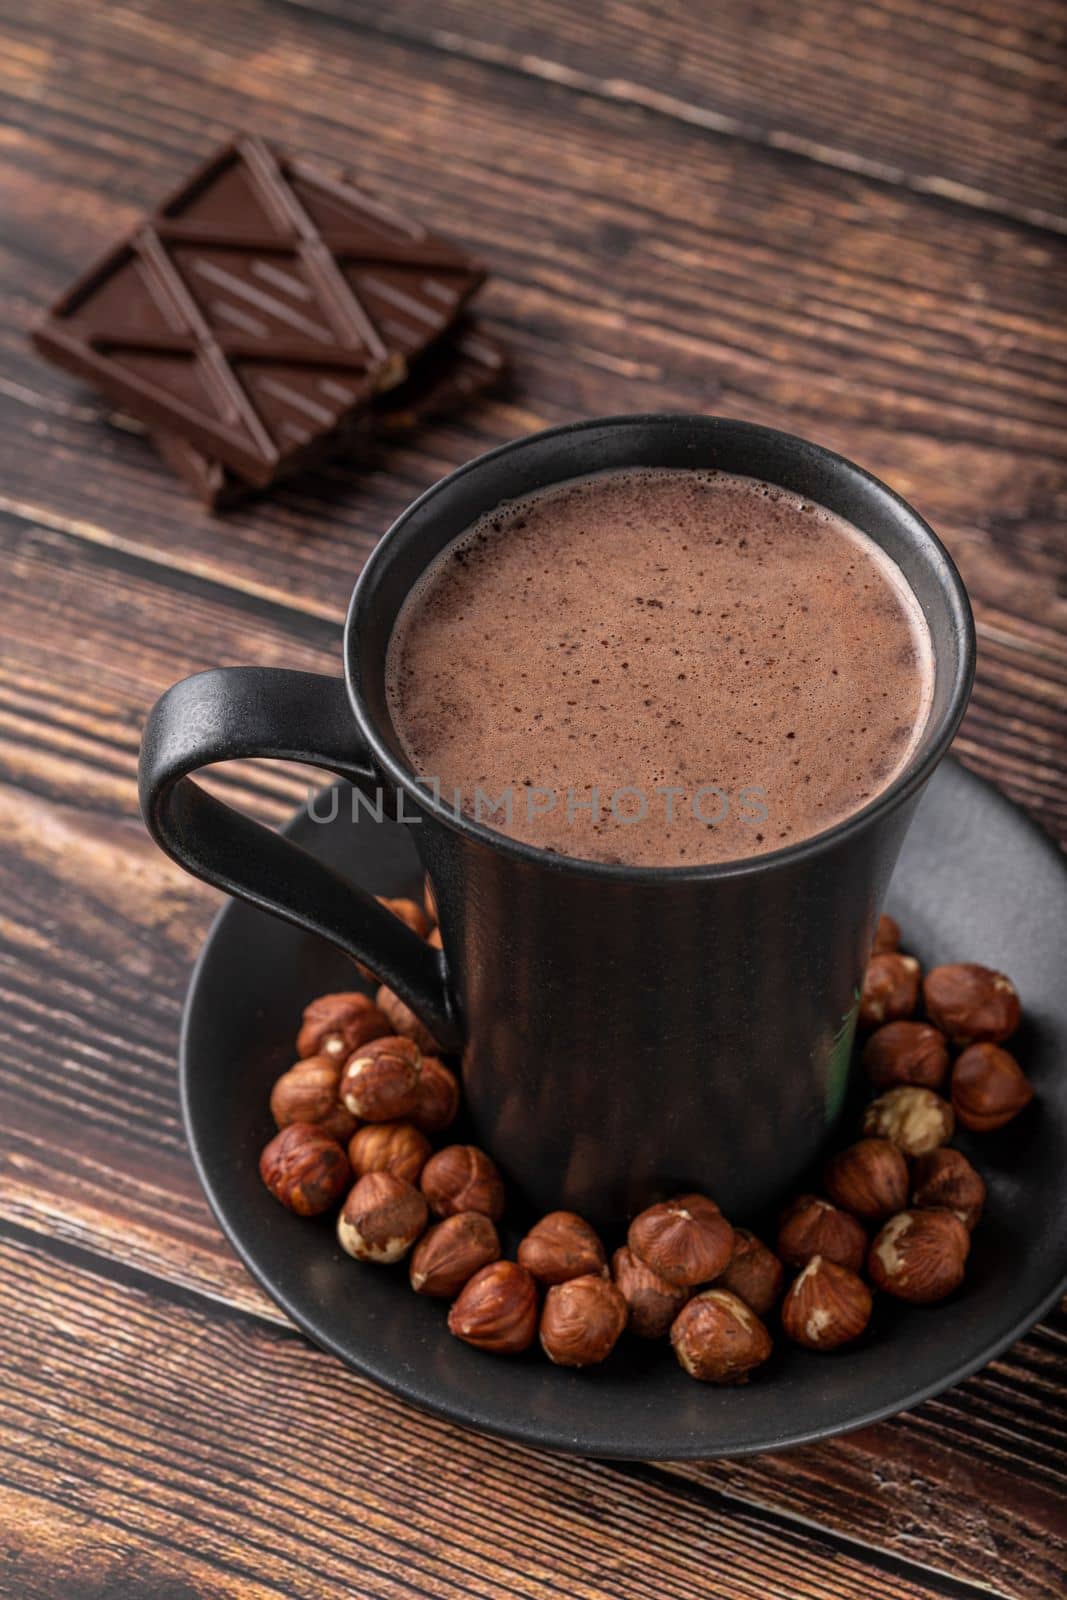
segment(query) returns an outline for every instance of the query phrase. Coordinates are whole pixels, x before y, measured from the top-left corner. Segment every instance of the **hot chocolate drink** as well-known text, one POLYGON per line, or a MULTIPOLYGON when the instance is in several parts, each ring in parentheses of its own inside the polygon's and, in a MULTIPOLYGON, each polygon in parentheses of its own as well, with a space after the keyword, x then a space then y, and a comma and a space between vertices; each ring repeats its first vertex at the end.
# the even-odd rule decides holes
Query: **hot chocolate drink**
POLYGON ((539 848, 574 857, 641 866, 691 866, 764 854, 812 837, 864 807, 900 773, 921 733, 933 690, 932 648, 922 612, 898 568, 867 536, 838 516, 781 488, 723 472, 652 469, 599 473, 499 506, 446 548, 407 599, 394 629, 388 656, 388 708, 413 770, 468 815, 539 848))

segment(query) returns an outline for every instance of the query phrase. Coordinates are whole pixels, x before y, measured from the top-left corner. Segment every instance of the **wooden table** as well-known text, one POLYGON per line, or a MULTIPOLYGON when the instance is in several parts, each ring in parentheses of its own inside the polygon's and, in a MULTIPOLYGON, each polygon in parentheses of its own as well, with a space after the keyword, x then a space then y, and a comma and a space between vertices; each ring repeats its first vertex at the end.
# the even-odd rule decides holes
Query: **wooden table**
MULTIPOLYGON (((976 601, 981 656, 974 702, 956 749, 1062 838, 1067 834, 1067 542, 1064 531, 1063 115, 1054 98, 1059 11, 1053 1, 805 0, 754 7, 741 0, 540 0, 491 5, 472 0, 6 1, 0 68, 4 99, 0 417, 3 649, 0 673, 0 923, 5 1034, 1 1053, 0 1246, 4 1340, 0 1410, 0 1594, 22 1600, 320 1596, 694 1600, 698 1597, 1060 1596, 1066 1580, 1064 1318, 1052 1318, 981 1375, 895 1422, 781 1456, 672 1468, 554 1460, 424 1418, 309 1347, 254 1286, 221 1238, 195 1183, 175 1104, 175 1049, 188 970, 219 900, 166 861, 142 830, 134 794, 139 731, 148 704, 181 674, 238 661, 331 669, 351 580, 375 538, 415 493, 468 457, 516 434, 581 415, 672 406, 713 410, 783 426, 841 449, 891 481, 927 515, 951 546, 976 601), (356 166, 368 182, 474 247, 493 267, 483 315, 515 355, 513 392, 399 444, 361 479, 338 465, 222 521, 199 510, 140 438, 83 389, 34 359, 25 332, 42 305, 212 144, 240 126, 356 166)), ((218 792, 275 821, 303 798, 303 774, 263 763, 224 770, 218 792)))

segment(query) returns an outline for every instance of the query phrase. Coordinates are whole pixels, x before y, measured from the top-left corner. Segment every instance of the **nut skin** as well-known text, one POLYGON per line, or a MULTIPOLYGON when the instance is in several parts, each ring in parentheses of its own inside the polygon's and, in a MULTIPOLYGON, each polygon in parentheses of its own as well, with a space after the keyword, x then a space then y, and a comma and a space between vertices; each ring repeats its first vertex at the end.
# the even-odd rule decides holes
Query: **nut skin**
POLYGON ((957 1046, 964 1047, 977 1042, 1001 1043, 1015 1032, 1021 1019, 1020 1001, 1013 984, 1004 974, 975 963, 959 963, 937 966, 927 974, 923 984, 923 999, 928 1018, 957 1046))
POLYGON ((690 1297, 690 1290, 669 1283, 638 1259, 626 1245, 615 1251, 612 1260, 613 1280, 629 1307, 629 1330, 643 1339, 656 1339, 666 1335, 679 1311, 690 1297))
POLYGON ((888 1139, 908 1157, 917 1157, 948 1142, 955 1129, 955 1114, 949 1102, 930 1090, 912 1085, 902 1085, 887 1091, 867 1106, 863 1120, 863 1132, 865 1136, 888 1139))
POLYGON ((871 955, 890 953, 898 950, 900 942, 901 934, 899 926, 893 918, 883 913, 879 918, 872 943, 871 955))
POLYGON ((865 1138, 831 1157, 824 1168, 823 1185, 829 1198, 840 1208, 865 1221, 881 1220, 907 1205, 909 1179, 907 1164, 901 1151, 890 1141, 878 1138, 865 1138))
POLYGON ((412 1039, 421 1052, 428 1055, 437 1055, 440 1048, 432 1035, 413 1010, 402 999, 383 984, 376 993, 376 1005, 386 1015, 393 1033, 412 1039))
POLYGON ((854 1216, 827 1201, 809 1194, 800 1196, 783 1212, 777 1239, 777 1254, 789 1267, 804 1268, 816 1256, 855 1272, 861 1270, 867 1253, 868 1241, 866 1230, 854 1216))
POLYGON ((912 1303, 929 1303, 943 1299, 962 1283, 971 1236, 961 1220, 949 1210, 917 1210, 900 1212, 885 1224, 872 1243, 867 1262, 868 1277, 876 1288, 912 1303))
POLYGON ((991 1132, 1003 1127, 1021 1112, 1033 1098, 1033 1087, 1013 1056, 995 1044, 982 1042, 971 1045, 960 1054, 953 1068, 950 1084, 951 1101, 960 1124, 970 1131, 980 1133, 991 1132))
POLYGON ((300 1216, 316 1216, 329 1209, 341 1198, 351 1181, 351 1172, 346 1155, 340 1144, 315 1125, 297 1122, 285 1126, 267 1145, 260 1156, 259 1169, 262 1180, 276 1200, 300 1216))
POLYGON ((713 1201, 699 1194, 687 1194, 653 1205, 642 1212, 630 1223, 627 1240, 630 1250, 657 1274, 676 1286, 688 1287, 712 1281, 726 1269, 733 1251, 733 1230, 713 1201))
POLYGON ((381 1123, 368 1123, 351 1137, 348 1147, 349 1162, 356 1176, 361 1177, 372 1171, 387 1171, 411 1184, 417 1184, 424 1165, 432 1153, 432 1147, 428 1138, 410 1122, 397 1121, 381 1123))
POLYGON ((670 1340, 678 1361, 689 1375, 701 1381, 722 1385, 746 1382, 751 1371, 769 1358, 773 1342, 762 1321, 739 1297, 727 1290, 711 1289, 694 1296, 678 1314, 670 1330, 670 1340))
POLYGON ((423 1170, 420 1182, 422 1191, 432 1211, 439 1217, 447 1217, 465 1211, 477 1211, 498 1222, 502 1215, 505 1203, 504 1184, 499 1172, 489 1156, 473 1145, 452 1145, 444 1148, 430 1158, 423 1170))
POLYGON ((338 1096, 342 1063, 335 1057, 323 1054, 302 1059, 277 1079, 271 1092, 270 1107, 276 1126, 280 1129, 294 1122, 312 1123, 323 1132, 343 1143, 350 1138, 358 1126, 358 1119, 340 1103, 338 1096))
POLYGON ((791 1286, 783 1302, 781 1315, 783 1331, 790 1340, 810 1350, 825 1351, 836 1349, 860 1336, 868 1325, 872 1311, 872 1296, 866 1285, 855 1271, 820 1256, 814 1256, 791 1286))
POLYGON ((411 1286, 415 1292, 431 1298, 453 1299, 476 1272, 501 1258, 501 1247, 496 1228, 489 1218, 478 1212, 468 1211, 455 1214, 433 1225, 418 1242, 412 1254, 409 1274, 411 1286))
POLYGON ((912 1207, 922 1209, 942 1209, 950 1211, 960 1219, 969 1230, 973 1230, 980 1218, 985 1203, 986 1187, 982 1177, 960 1151, 941 1147, 918 1158, 912 1168, 912 1207))
POLYGON ((858 1011, 858 1027, 869 1031, 887 1022, 906 1019, 912 1016, 918 1005, 921 967, 916 959, 894 951, 871 955, 864 977, 858 1011))
POLYGON ((542 1286, 561 1284, 567 1280, 588 1275, 607 1276, 607 1262, 604 1248, 594 1229, 582 1218, 573 1212, 557 1211, 548 1214, 535 1224, 520 1243, 517 1253, 518 1263, 528 1269, 542 1286))
POLYGON ((349 1111, 366 1121, 379 1122, 408 1119, 417 1107, 422 1057, 417 1047, 410 1039, 387 1035, 359 1048, 346 1062, 341 1080, 340 1098, 349 1111))
POLYGON ((425 1229, 428 1219, 426 1202, 418 1189, 389 1172, 373 1171, 360 1178, 347 1197, 338 1218, 337 1235, 343 1250, 358 1260, 380 1264, 392 1264, 403 1258, 425 1229))
POLYGON ((934 1090, 941 1089, 948 1073, 949 1056, 944 1035, 929 1023, 911 1020, 902 1020, 885 1024, 870 1035, 862 1051, 861 1064, 872 1085, 880 1091, 901 1085, 914 1085, 934 1090))
POLYGON ((367 995, 357 992, 339 992, 322 995, 311 1001, 304 1011, 296 1046, 298 1056, 302 1058, 325 1054, 343 1062, 352 1052, 373 1039, 391 1032, 389 1021, 367 995))
POLYGON ((737 1295, 761 1318, 769 1314, 781 1295, 784 1278, 783 1264, 770 1248, 755 1235, 746 1229, 735 1229, 735 1246, 729 1265, 718 1281, 719 1286, 737 1295))
POLYGON ((540 1342, 545 1353, 554 1364, 577 1368, 598 1364, 607 1358, 627 1325, 629 1305, 612 1280, 599 1273, 580 1275, 552 1285, 547 1291, 540 1323, 540 1342))
POLYGON ((443 1131, 453 1122, 458 1112, 460 1095, 459 1084, 455 1074, 433 1055, 422 1057, 416 1106, 409 1119, 422 1131, 430 1135, 443 1131))
POLYGON ((498 1354, 518 1354, 530 1347, 537 1335, 539 1314, 538 1295, 535 1281, 525 1269, 511 1261, 498 1261, 482 1268, 468 1281, 451 1307, 448 1317, 448 1328, 453 1335, 478 1349, 498 1354))

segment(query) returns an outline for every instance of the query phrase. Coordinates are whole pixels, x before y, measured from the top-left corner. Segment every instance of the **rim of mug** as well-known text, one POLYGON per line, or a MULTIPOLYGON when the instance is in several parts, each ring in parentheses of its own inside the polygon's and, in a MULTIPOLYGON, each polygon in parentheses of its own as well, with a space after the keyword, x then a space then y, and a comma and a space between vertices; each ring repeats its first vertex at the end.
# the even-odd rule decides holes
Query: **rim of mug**
POLYGON ((719 881, 805 861, 860 834, 920 789, 946 754, 966 710, 975 673, 976 647, 974 619, 966 588, 951 555, 925 519, 891 487, 848 458, 803 437, 742 419, 703 413, 662 411, 620 414, 575 420, 518 437, 479 455, 432 484, 397 517, 374 547, 353 589, 345 623, 343 640, 345 681, 353 714, 378 770, 438 822, 493 849, 542 869, 597 878, 606 882, 719 881), (665 424, 691 425, 724 424, 815 455, 836 471, 843 469, 889 500, 900 518, 915 531, 947 599, 959 642, 959 658, 954 682, 937 723, 927 725, 912 757, 899 775, 866 805, 828 828, 792 844, 758 855, 700 864, 646 866, 603 862, 544 850, 455 811, 432 794, 409 766, 396 758, 370 713, 358 684, 358 619, 366 596, 389 557, 395 537, 411 518, 455 483, 537 443, 597 429, 665 424))

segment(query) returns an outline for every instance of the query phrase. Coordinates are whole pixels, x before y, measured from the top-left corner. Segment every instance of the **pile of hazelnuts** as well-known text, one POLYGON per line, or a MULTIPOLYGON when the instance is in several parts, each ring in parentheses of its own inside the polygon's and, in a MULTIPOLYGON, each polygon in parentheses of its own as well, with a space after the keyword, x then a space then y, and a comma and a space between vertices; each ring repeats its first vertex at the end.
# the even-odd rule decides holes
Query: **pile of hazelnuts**
MULTIPOLYGON (((340 1203, 336 1233, 343 1250, 359 1261, 389 1265, 408 1259, 409 1285, 419 1295, 451 1302, 447 1324, 454 1336, 479 1349, 500 1354, 522 1353, 538 1340, 552 1362, 578 1368, 605 1361, 625 1330, 647 1340, 668 1336, 680 1365, 694 1378, 718 1384, 739 1383, 770 1357, 774 1343, 766 1322, 777 1305, 784 1337, 812 1351, 831 1351, 857 1340, 871 1321, 874 1290, 913 1304, 940 1301, 958 1288, 985 1199, 985 1182, 966 1156, 949 1144, 957 1125, 977 1134, 997 1131, 1029 1105, 1034 1090, 1005 1044, 1021 1022, 1019 996, 1005 975, 975 964, 944 965, 922 974, 917 959, 900 952, 898 925, 882 916, 859 1000, 860 1061, 877 1095, 865 1109, 861 1139, 831 1156, 822 1173, 822 1194, 801 1194, 781 1214, 774 1250, 752 1232, 731 1226, 712 1199, 692 1193, 652 1205, 635 1217, 611 1260, 595 1230, 575 1212, 554 1211, 536 1223, 519 1243, 515 1260, 504 1260, 498 1227, 505 1209, 505 1184, 489 1155, 471 1144, 433 1145, 459 1112, 459 1083, 421 1021, 391 989, 325 994, 306 1007, 296 1043, 298 1061, 274 1084, 270 1105, 279 1131, 261 1153, 260 1176, 277 1200, 301 1216, 320 1215, 340 1203)), ((416 933, 441 947, 429 890, 424 908, 408 899, 381 900, 416 933)))

